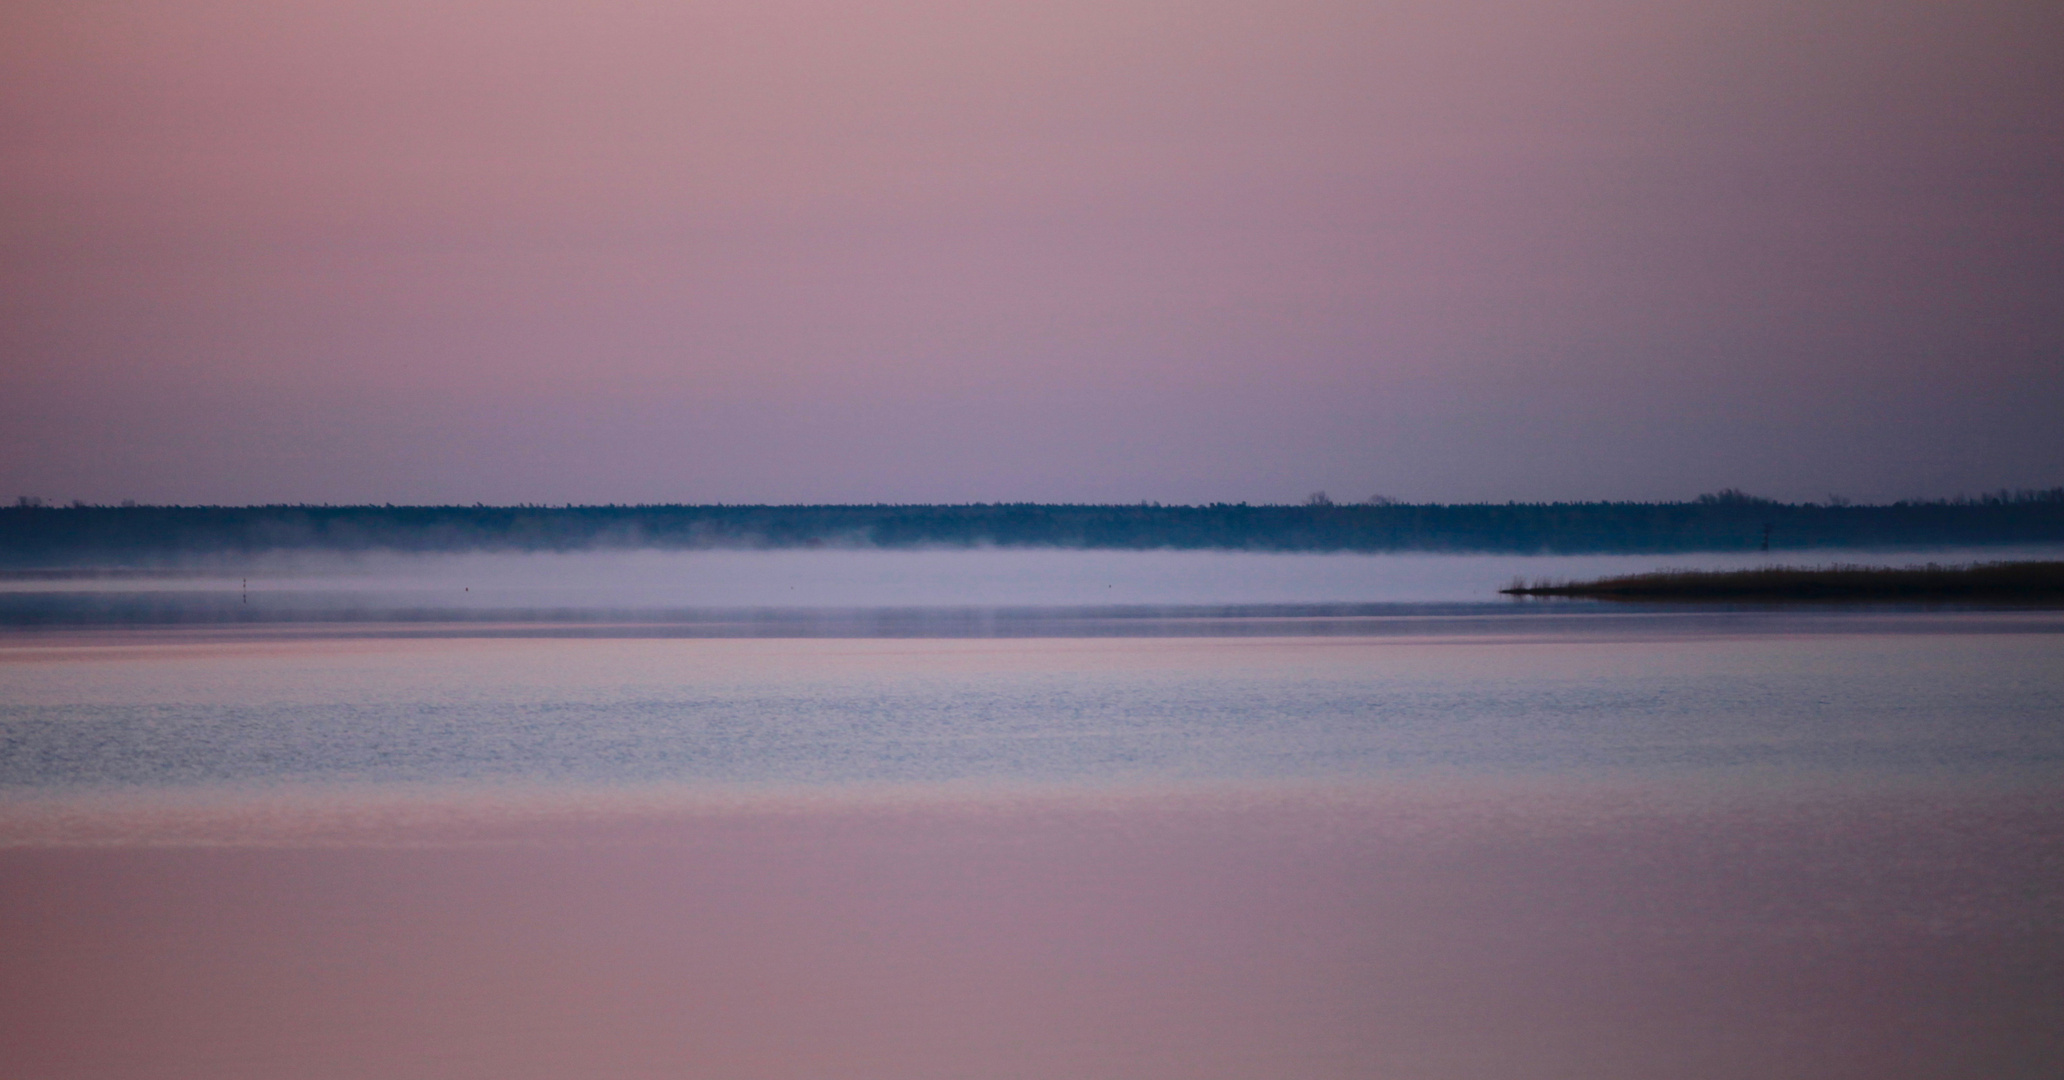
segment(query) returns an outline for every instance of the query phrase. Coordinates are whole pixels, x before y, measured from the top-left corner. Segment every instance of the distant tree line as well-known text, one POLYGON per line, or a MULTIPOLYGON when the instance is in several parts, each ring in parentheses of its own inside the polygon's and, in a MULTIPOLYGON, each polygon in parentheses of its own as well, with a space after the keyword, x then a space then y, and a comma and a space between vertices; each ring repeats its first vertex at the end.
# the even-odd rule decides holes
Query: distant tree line
POLYGON ((1785 504, 1729 490, 1678 503, 1339 504, 1315 499, 1301 505, 1210 504, 1201 506, 996 504, 947 505, 261 506, 52 506, 22 502, 0 509, 0 564, 14 567, 147 564, 196 556, 232 556, 295 551, 558 552, 589 549, 981 546, 1339 552, 1655 553, 1736 550, 2064 543, 2064 488, 1884 505, 1785 504))

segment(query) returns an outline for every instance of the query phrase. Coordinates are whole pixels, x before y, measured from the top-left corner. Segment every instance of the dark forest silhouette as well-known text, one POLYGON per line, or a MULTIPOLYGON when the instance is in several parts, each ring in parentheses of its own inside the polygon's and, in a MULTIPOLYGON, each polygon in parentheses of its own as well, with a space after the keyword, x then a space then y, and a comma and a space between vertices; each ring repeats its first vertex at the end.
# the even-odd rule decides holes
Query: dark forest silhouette
POLYGON ((302 551, 525 552, 640 548, 737 548, 983 546, 1337 552, 1657 553, 1728 550, 1899 547, 2064 542, 2064 488, 1884 505, 1786 504, 1727 490, 1679 503, 1337 504, 1315 500, 1302 505, 1211 504, 1202 506, 995 504, 948 505, 258 506, 46 506, 26 503, 0 508, 0 564, 16 567, 144 564, 176 558, 302 551))

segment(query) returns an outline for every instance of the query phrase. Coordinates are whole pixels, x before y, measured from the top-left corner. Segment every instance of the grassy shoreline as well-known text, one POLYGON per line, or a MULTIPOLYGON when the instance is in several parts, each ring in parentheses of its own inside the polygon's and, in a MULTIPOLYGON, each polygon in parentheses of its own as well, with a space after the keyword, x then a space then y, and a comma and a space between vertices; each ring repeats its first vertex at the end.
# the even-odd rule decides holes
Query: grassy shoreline
POLYGON ((1819 567, 1780 566, 1732 571, 1668 570, 1580 582, 1516 584, 1500 591, 1505 595, 1645 600, 2064 600, 2064 561, 2022 561, 1950 566, 1931 564, 1895 568, 1842 565, 1819 567))

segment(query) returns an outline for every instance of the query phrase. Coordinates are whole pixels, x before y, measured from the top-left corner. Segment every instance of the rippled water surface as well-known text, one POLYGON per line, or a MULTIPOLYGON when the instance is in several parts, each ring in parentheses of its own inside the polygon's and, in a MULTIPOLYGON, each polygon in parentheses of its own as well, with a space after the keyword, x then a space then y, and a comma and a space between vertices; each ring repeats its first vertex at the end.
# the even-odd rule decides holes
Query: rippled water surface
POLYGON ((1891 773, 2030 780, 2064 767, 2064 622, 2037 614, 1913 615, 1458 617, 1388 620, 1433 632, 1355 635, 983 639, 531 637, 285 638, 269 634, 200 640, 175 632, 19 637, 0 648, 0 789, 18 794, 131 787, 277 783, 807 785, 997 782, 1021 784, 1368 779, 1433 771, 1558 775, 1786 772, 1798 774, 1891 773))

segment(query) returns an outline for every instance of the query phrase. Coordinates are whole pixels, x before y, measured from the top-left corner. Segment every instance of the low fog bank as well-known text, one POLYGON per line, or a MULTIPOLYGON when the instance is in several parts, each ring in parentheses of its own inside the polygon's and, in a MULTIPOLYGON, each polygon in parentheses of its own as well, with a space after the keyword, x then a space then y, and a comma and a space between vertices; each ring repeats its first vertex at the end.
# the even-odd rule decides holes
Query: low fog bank
MULTIPOLYGON (((820 550, 579 552, 554 554, 279 554, 238 562, 195 560, 157 576, 24 576, 0 581, 0 624, 457 618, 566 619, 675 617, 687 612, 900 609, 1075 609, 1378 605, 1518 604, 1497 594, 1511 582, 1591 578, 1668 568, 1733 569, 1803 561, 1795 554, 1726 552, 1660 557, 1649 555, 1525 556, 1410 553, 1388 555, 1026 549, 820 550)), ((1816 552, 1815 562, 1902 565, 1931 561, 1947 563, 2064 556, 2064 546, 1938 550, 1900 555, 1855 551, 1816 552)))

